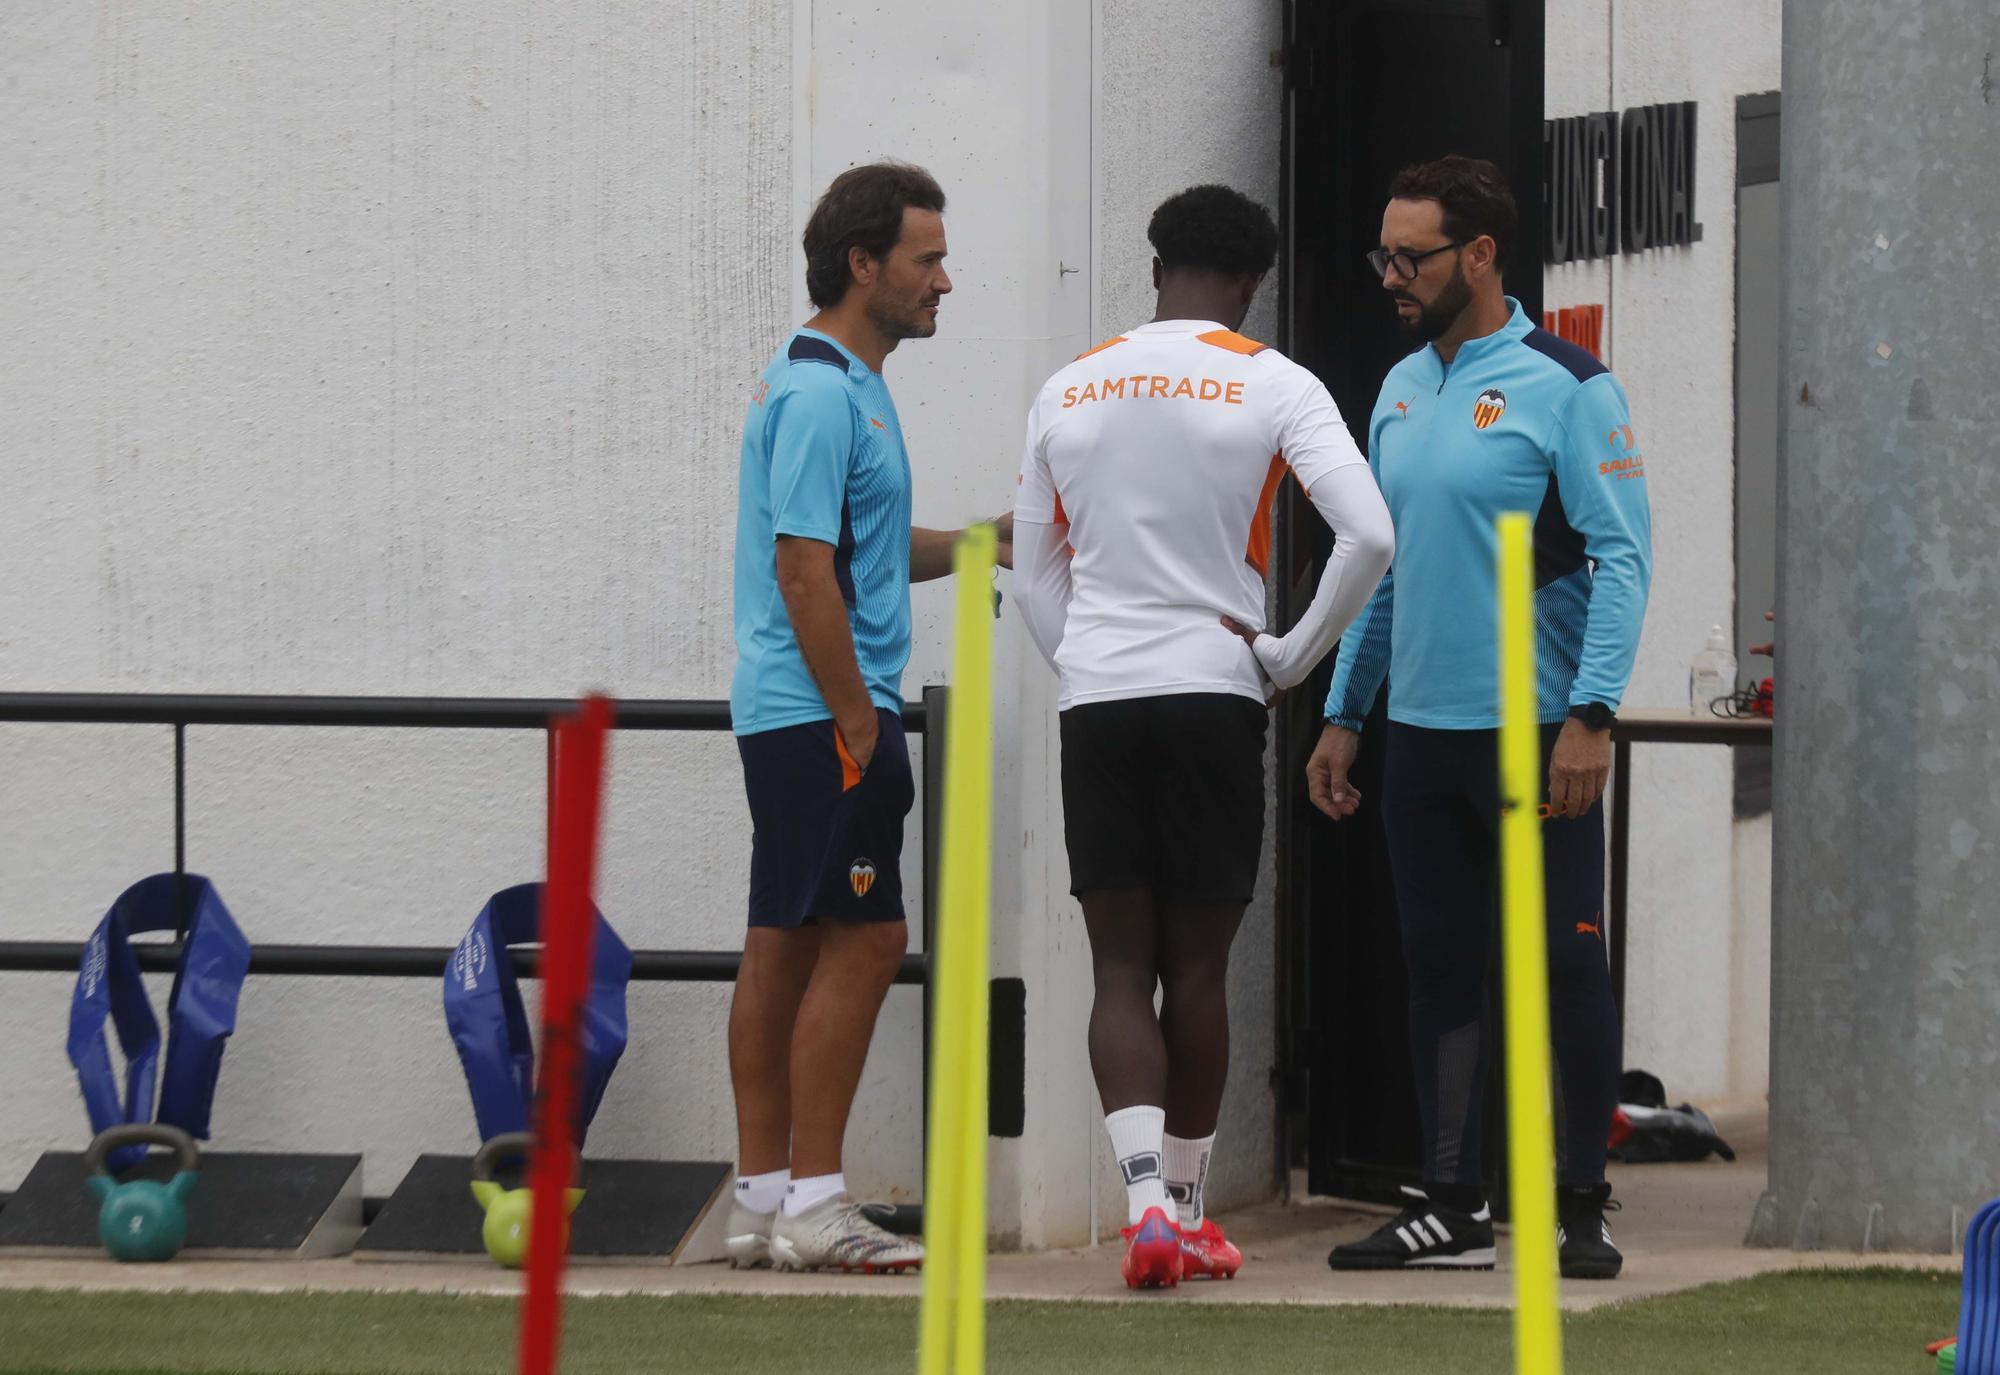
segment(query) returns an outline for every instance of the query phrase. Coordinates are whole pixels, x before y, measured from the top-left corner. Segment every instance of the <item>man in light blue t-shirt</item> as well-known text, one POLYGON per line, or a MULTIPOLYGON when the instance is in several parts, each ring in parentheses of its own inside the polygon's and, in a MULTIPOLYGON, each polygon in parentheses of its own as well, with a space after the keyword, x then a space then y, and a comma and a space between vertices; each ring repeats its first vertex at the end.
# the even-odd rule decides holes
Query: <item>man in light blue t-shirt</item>
POLYGON ((921 1265, 922 1245, 878 1228, 847 1196, 840 1150, 879 1008, 908 944, 899 856, 915 789, 900 715, 911 640, 910 583, 947 575, 957 532, 912 528, 911 467, 882 366, 901 340, 932 336, 941 297, 952 289, 944 269, 943 192, 923 169, 888 161, 855 168, 835 178, 804 231, 808 292, 819 313, 784 341, 750 394, 741 453, 735 580, 736 667, 730 701, 754 829, 746 942, 730 1011, 729 1048, 739 1134, 738 1179, 726 1246, 732 1265, 896 1271, 921 1265))
POLYGON ((1633 669, 1652 570, 1644 455, 1617 379, 1590 353, 1533 326, 1501 282, 1518 215, 1504 175, 1490 163, 1455 156, 1405 169, 1394 181, 1372 264, 1417 350, 1390 371, 1370 420, 1368 454, 1396 529, 1394 564, 1344 638, 1307 782, 1315 804, 1338 821, 1361 803, 1348 775, 1377 695, 1388 685, 1381 819, 1392 871, 1410 991, 1409 1028, 1422 1130, 1424 1185, 1405 1212, 1367 1238, 1332 1250, 1333 1269, 1491 1268, 1495 1233, 1484 1195, 1482 1145, 1487 970, 1497 928, 1498 710, 1495 519, 1505 511, 1536 512, 1534 609, 1547 792, 1542 806, 1556 1092, 1561 1274, 1569 1278, 1612 1279, 1623 1265, 1603 1216, 1610 1197, 1603 1170, 1619 1072, 1619 1026, 1602 936, 1604 849, 1601 797, 1611 761, 1611 726, 1633 669))

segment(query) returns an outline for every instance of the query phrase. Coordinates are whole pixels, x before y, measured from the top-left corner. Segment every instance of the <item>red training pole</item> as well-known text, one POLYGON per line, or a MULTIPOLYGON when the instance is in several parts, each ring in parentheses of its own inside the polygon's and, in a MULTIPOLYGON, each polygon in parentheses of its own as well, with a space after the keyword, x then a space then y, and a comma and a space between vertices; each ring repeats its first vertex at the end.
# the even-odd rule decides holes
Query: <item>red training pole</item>
POLYGON ((541 911, 543 1013, 535 1110, 536 1143, 529 1172, 532 1197, 526 1294, 520 1330, 519 1369, 522 1375, 552 1375, 556 1369, 561 1310, 561 1285, 567 1247, 567 1196, 576 1157, 574 1126, 581 1068, 580 1016, 589 981, 594 924, 591 915, 607 738, 614 711, 607 697, 586 697, 576 717, 560 719, 554 724, 555 778, 547 873, 541 911))

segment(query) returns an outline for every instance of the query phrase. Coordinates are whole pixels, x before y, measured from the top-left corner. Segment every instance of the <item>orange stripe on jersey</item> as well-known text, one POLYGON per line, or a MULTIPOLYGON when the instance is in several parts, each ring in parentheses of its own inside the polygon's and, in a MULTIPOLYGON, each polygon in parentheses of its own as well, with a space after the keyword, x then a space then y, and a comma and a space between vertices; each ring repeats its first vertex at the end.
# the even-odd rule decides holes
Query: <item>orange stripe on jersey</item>
POLYGON ((1126 341, 1126 336, 1117 336, 1101 344, 1078 355, 1075 361, 1079 361, 1126 341))
POLYGON ((1265 350, 1268 346, 1229 330, 1219 330, 1196 335, 1199 341, 1225 350, 1248 356, 1253 356, 1265 350))
MULTIPOLYGON (((1055 495, 1054 518, 1054 523, 1067 526, 1070 522, 1059 493, 1055 495)), ((1074 559, 1076 551, 1072 543, 1065 542, 1066 557, 1074 559)))
POLYGON ((1273 536, 1272 523, 1273 505, 1283 477, 1289 467, 1281 453, 1273 455, 1248 535, 1245 561, 1262 576, 1268 576, 1273 536))

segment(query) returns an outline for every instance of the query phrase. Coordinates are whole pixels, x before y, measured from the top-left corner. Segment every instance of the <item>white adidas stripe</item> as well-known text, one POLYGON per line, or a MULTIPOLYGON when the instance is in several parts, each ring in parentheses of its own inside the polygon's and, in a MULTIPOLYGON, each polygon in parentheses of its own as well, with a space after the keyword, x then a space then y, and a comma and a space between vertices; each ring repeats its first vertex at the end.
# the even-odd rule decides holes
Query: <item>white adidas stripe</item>
POLYGON ((1425 1219, 1429 1226, 1436 1233, 1439 1244, 1449 1244, 1453 1238, 1434 1213, 1425 1219))
MULTIPOLYGON (((1613 1244, 1611 1231, 1607 1222, 1600 1222, 1602 1240, 1607 1244, 1613 1244)), ((1557 1240, 1559 1246, 1566 1244, 1567 1238, 1566 1229, 1559 1223, 1557 1240)))
POLYGON ((1398 1226, 1397 1235, 1412 1253, 1417 1252, 1420 1248, 1419 1244, 1412 1236, 1407 1228, 1398 1226))

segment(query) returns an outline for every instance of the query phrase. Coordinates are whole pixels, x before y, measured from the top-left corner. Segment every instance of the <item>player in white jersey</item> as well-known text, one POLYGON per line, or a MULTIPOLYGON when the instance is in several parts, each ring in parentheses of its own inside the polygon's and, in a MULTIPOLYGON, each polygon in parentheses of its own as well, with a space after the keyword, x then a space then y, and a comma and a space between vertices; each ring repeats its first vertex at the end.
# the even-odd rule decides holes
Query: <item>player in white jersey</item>
POLYGON ((1156 318, 1083 355, 1044 385, 1031 410, 1015 516, 1016 596, 1031 637, 1061 677, 1062 782, 1073 893, 1080 898, 1092 947, 1095 993, 1088 1038, 1092 1067, 1129 1197, 1124 1276, 1131 1286, 1172 1286, 1184 1275, 1230 1276, 1242 1259, 1203 1212, 1203 1193, 1229 1061, 1225 978, 1229 948, 1255 884, 1263 842, 1266 706, 1274 691, 1301 682, 1366 602, 1391 559, 1392 524, 1368 467, 1326 390, 1308 370, 1236 332, 1276 255, 1277 231, 1265 208, 1226 186, 1198 186, 1161 204, 1149 227, 1158 297, 1156 318), (1338 536, 1312 607, 1288 635, 1263 634, 1272 499, 1290 470, 1338 536))

